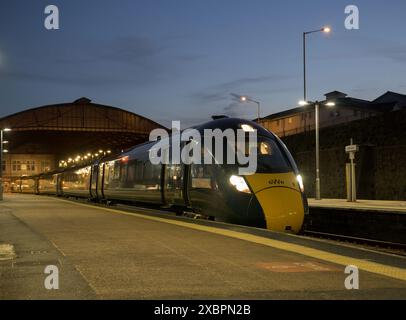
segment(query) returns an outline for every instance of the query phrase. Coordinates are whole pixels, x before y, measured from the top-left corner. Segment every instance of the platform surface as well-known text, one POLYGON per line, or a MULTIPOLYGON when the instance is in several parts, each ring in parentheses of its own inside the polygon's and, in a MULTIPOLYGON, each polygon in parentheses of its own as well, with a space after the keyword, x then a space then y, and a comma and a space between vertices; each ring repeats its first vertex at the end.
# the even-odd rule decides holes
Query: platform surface
POLYGON ((375 200, 358 200, 355 202, 349 202, 345 199, 326 199, 316 200, 310 197, 308 200, 310 207, 325 208, 340 209, 338 208, 348 209, 368 211, 378 211, 387 212, 406 213, 406 201, 397 201, 375 200))
POLYGON ((100 207, 59 199, 55 197, 13 194, 6 194, 0 205, 0 299, 406 299, 406 258, 338 245, 327 244, 319 240, 307 240, 302 237, 261 232, 244 232, 239 228, 227 227, 219 228, 212 224, 203 225, 176 218, 170 219, 112 208, 100 207), (359 266, 359 290, 346 290, 344 283, 347 276, 343 271, 348 264, 359 266), (43 284, 47 275, 43 270, 49 265, 56 265, 59 270, 59 290, 47 290, 43 284))

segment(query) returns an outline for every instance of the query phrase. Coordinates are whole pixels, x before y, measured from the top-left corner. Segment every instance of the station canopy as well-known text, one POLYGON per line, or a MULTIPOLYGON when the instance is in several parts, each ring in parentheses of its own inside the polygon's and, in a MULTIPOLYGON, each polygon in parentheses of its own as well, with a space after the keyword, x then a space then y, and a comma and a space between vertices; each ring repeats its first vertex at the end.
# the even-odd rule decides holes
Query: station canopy
POLYGON ((77 154, 83 154, 89 152, 96 152, 101 149, 117 152, 148 140, 150 131, 156 128, 165 128, 159 124, 138 114, 114 107, 92 103, 89 98, 81 98, 71 103, 48 105, 30 109, 0 119, 0 128, 10 128, 11 130, 4 139, 9 141, 7 148, 11 154, 52 154, 61 159, 77 154))

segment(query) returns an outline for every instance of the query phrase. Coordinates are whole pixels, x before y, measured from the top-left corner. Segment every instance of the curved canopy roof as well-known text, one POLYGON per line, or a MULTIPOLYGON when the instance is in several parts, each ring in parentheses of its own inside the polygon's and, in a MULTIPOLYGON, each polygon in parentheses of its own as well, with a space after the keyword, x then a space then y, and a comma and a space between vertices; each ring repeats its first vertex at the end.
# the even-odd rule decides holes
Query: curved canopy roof
POLYGON ((30 109, 7 116, 0 119, 0 128, 11 128, 12 132, 7 132, 5 139, 9 141, 8 150, 12 153, 47 153, 59 155, 68 155, 72 153, 86 152, 93 149, 105 149, 118 150, 127 148, 147 140, 151 130, 164 127, 149 119, 134 113, 115 107, 92 103, 89 98, 82 98, 70 103, 48 105, 30 109))

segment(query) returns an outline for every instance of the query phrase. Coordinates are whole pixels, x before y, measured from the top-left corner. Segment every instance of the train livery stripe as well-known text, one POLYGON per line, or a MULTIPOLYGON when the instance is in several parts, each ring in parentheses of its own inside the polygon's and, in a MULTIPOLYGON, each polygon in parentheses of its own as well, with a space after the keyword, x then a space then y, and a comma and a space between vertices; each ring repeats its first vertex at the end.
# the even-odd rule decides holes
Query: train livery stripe
POLYGON ((250 242, 302 255, 340 265, 346 266, 351 265, 355 265, 361 270, 388 277, 395 279, 406 281, 406 270, 401 268, 394 267, 369 261, 331 253, 308 247, 253 235, 230 230, 207 226, 181 221, 128 212, 120 210, 69 201, 70 200, 56 199, 59 201, 69 202, 69 203, 90 208, 103 210, 111 213, 132 216, 153 221, 170 224, 196 230, 207 232, 250 242))

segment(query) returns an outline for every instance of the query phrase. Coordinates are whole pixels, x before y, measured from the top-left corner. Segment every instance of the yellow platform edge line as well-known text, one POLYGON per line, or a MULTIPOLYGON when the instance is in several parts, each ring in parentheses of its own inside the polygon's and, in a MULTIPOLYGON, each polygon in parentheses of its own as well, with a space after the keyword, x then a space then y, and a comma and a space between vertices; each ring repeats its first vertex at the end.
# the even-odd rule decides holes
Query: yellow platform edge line
POLYGON ((144 219, 170 224, 179 226, 229 237, 267 246, 282 250, 287 251, 325 261, 345 266, 352 265, 358 267, 358 269, 396 279, 406 281, 406 270, 401 268, 389 266, 365 260, 349 257, 299 245, 253 235, 230 230, 207 226, 186 222, 176 220, 168 219, 124 211, 117 209, 108 208, 75 202, 62 199, 55 199, 57 200, 91 208, 104 210, 112 213, 138 217, 144 219))

